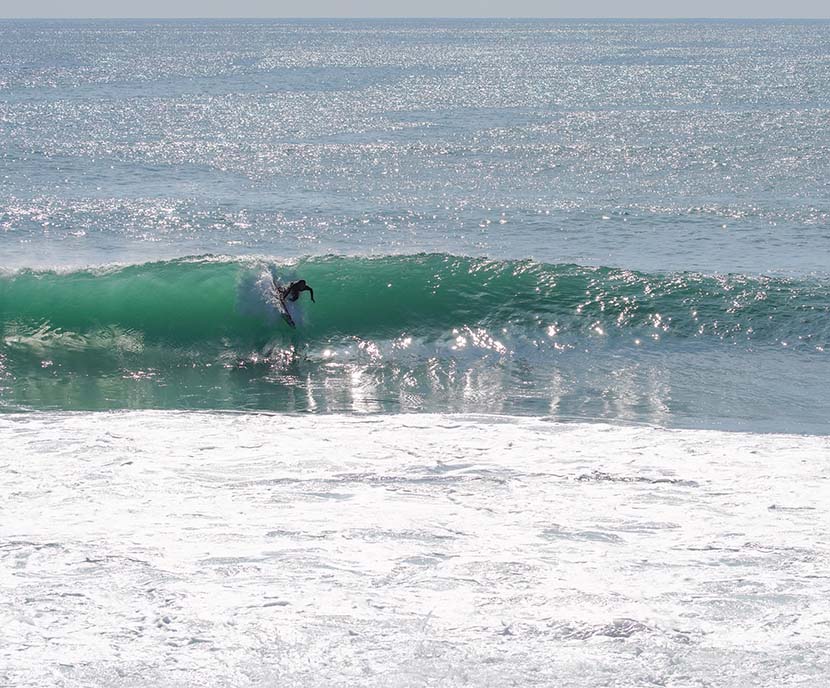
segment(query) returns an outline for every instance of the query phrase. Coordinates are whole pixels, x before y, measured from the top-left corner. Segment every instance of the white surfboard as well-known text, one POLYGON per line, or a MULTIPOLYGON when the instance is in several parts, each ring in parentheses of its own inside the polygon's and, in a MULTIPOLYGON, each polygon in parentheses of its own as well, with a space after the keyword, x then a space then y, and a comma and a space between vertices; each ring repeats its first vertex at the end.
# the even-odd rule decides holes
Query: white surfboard
POLYGON ((272 288, 269 300, 274 308, 291 328, 296 328, 296 326, 292 312, 293 308, 289 306, 289 304, 284 297, 284 289, 283 285, 272 277, 272 288))
POLYGON ((291 328, 296 328, 296 325, 292 316, 289 310, 288 305, 281 294, 278 291, 275 300, 275 305, 279 313, 291 328))

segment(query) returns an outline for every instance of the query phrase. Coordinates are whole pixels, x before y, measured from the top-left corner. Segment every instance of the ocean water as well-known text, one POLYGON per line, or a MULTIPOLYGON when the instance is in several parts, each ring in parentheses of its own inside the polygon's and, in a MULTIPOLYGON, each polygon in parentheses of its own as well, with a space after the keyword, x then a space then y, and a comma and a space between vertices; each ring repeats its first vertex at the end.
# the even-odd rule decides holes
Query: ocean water
POLYGON ((559 685, 819 685, 828 672, 827 511, 830 443, 830 21, 544 21, 540 20, 0 21, 0 664, 0 685, 559 685), (315 289, 290 307, 298 327, 291 329, 274 306, 273 285, 303 278, 315 289))

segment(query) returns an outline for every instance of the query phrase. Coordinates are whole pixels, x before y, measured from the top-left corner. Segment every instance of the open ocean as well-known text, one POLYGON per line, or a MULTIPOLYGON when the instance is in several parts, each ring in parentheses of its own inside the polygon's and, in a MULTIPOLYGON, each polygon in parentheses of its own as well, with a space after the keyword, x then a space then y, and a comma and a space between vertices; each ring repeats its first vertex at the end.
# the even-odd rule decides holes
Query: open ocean
POLYGON ((303 21, 6 21, 0 21, 0 686, 690 686, 830 686, 830 191, 830 21, 333 20, 303 21), (272 305, 272 284, 301 278, 315 290, 296 302, 292 331, 272 305))

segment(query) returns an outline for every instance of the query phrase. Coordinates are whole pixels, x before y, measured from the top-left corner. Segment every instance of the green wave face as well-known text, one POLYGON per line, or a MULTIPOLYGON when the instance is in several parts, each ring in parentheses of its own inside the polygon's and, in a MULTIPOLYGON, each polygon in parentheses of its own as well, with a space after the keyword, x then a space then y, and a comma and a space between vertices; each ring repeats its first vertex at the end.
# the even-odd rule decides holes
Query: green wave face
MULTIPOLYGON (((339 399, 365 383, 395 409, 415 399, 434 399, 434 409, 518 410, 504 402, 531 403, 536 388, 560 399, 563 384, 579 399, 603 398, 608 379, 642 378, 641 385, 652 388, 656 375, 665 377, 666 361, 683 356, 701 356, 714 386, 738 369, 729 352, 768 352, 770 356, 808 356, 822 366, 830 337, 830 285, 820 280, 795 280, 767 277, 646 274, 616 269, 479 259, 440 254, 374 257, 313 257, 286 265, 259 259, 196 258, 62 273, 22 271, 0 275, 0 408, 302 408, 317 393, 317 408, 355 408, 355 402, 339 399), (304 278, 314 289, 316 304, 305 294, 289 308, 298 326, 290 329, 274 305, 273 284, 304 278), (664 357, 645 374, 650 358, 664 357)), ((686 372, 676 374, 682 387, 686 372)))
MULTIPOLYGON (((406 333, 431 337, 458 326, 492 326, 514 323, 532 324, 547 313, 566 312, 568 308, 556 294, 558 279, 574 280, 560 269, 529 263, 503 263, 441 255, 426 255, 409 257, 357 258, 330 257, 304 260, 295 265, 281 266, 258 261, 182 260, 92 271, 87 270, 65 274, 22 272, 0 279, 0 314, 5 331, 71 333, 84 337, 116 330, 134 335, 147 343, 210 346, 226 339, 242 346, 255 346, 264 338, 296 334, 310 341, 341 337, 393 337, 406 333), (314 305, 304 294, 297 309, 301 328, 293 333, 282 321, 269 299, 272 278, 284 283, 301 276, 313 286, 318 299, 314 305), (558 304, 546 303, 550 296, 560 299, 558 304)), ((564 291, 573 291, 573 285, 564 284, 564 291)), ((573 293, 564 297, 573 302, 573 293)))
POLYGON ((299 337, 310 343, 345 337, 390 338, 406 335, 437 339, 463 327, 573 341, 613 337, 707 338, 775 344, 790 338, 792 346, 827 344, 830 286, 822 283, 746 276, 706 277, 693 274, 650 275, 617 269, 541 264, 530 261, 497 261, 433 254, 374 258, 328 257, 307 259, 288 266, 254 260, 192 259, 65 273, 23 271, 0 277, 0 322, 5 344, 28 337, 88 341, 91 348, 105 335, 131 337, 145 345, 218 348, 258 346, 269 339, 299 337), (296 309, 300 325, 295 332, 282 322, 270 299, 271 278, 284 282, 302 276, 315 290, 316 304, 304 293, 296 309))
POLYGON ((17 331, 21 336, 28 331, 34 334, 40 332, 87 337, 94 343, 97 335, 113 330, 131 334, 143 341, 176 344, 195 342, 211 342, 226 336, 241 336, 266 329, 256 319, 242 316, 236 307, 235 295, 240 266, 232 263, 202 260, 194 262, 176 261, 98 270, 83 270, 66 274, 25 271, 0 279, 0 316, 5 333, 17 331))

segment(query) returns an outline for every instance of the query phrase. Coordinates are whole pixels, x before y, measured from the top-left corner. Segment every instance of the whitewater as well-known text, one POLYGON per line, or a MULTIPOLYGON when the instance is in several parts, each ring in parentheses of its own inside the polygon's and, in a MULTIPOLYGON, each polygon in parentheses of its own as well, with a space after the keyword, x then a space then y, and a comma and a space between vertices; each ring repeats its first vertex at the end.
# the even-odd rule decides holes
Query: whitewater
POLYGON ((829 673, 830 523, 830 153, 829 22, 469 21, 181 21, 0 21, 0 686, 537 686, 822 686, 829 673), (315 291, 291 306, 296 329, 275 308, 274 286, 304 278, 315 291))
POLYGON ((344 686, 421 685, 821 685, 830 669, 826 643, 830 554, 825 535, 829 438, 554 423, 548 419, 440 415, 300 416, 126 412, 0 418, 7 453, 2 463, 9 495, 3 513, 26 530, 12 535, 4 525, 0 656, 8 685, 273 685, 344 686))

